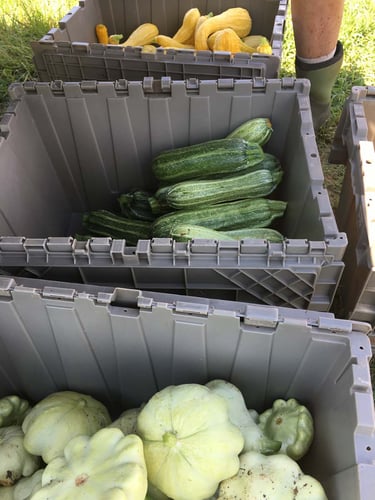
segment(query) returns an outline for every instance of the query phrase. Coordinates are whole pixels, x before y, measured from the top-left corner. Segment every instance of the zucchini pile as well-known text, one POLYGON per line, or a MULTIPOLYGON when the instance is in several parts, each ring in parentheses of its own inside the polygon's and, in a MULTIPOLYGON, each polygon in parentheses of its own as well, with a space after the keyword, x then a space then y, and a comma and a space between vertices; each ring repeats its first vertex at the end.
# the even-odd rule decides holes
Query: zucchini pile
POLYGON ((134 246, 139 239, 172 238, 177 241, 188 241, 196 238, 223 240, 258 238, 276 241, 283 241, 283 235, 270 227, 274 220, 284 215, 287 203, 270 197, 283 179, 283 170, 277 157, 264 151, 263 147, 269 140, 273 131, 269 118, 254 118, 239 126, 224 138, 164 151, 155 156, 152 161, 152 171, 160 186, 152 193, 138 189, 122 194, 119 198, 119 214, 104 210, 97 210, 84 214, 82 222, 86 239, 95 236, 104 236, 127 240, 127 245, 134 246))

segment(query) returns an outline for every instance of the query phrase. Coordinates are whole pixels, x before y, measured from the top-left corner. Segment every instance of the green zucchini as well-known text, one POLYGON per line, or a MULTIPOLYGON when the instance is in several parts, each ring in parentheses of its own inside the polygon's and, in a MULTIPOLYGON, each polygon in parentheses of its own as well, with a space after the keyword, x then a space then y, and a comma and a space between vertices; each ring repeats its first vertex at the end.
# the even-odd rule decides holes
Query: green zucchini
POLYGON ((152 221, 155 219, 155 214, 152 212, 149 200, 151 193, 141 190, 134 190, 129 192, 121 194, 118 199, 119 204, 121 213, 124 217, 137 219, 141 220, 152 221))
POLYGON ((240 125, 231 132, 227 137, 239 137, 249 142, 253 142, 257 143, 262 146, 267 143, 271 136, 273 131, 271 122, 269 118, 263 117, 254 118, 247 121, 240 125))
MULTIPOLYGON (((158 216, 174 210, 172 207, 167 204, 167 194, 168 192, 174 184, 168 184, 160 187, 153 195, 149 197, 148 202, 151 208, 153 215, 158 216)), ((259 170, 281 171, 282 169, 279 159, 273 154, 265 152, 263 160, 257 165, 252 168, 250 172, 255 172, 259 170)), ((207 176, 206 180, 221 180, 229 178, 239 174, 219 174, 212 176, 207 176)), ((198 178, 199 181, 204 179, 198 178)), ((185 182, 192 182, 190 181, 182 181, 185 182)))
POLYGON ((209 228, 219 230, 237 229, 245 227, 252 228, 269 226, 274 219, 283 215, 288 204, 284 201, 261 198, 255 199, 247 199, 228 202, 197 208, 193 210, 179 210, 162 215, 155 220, 152 226, 152 235, 155 237, 170 237, 170 232, 173 226, 177 224, 189 224, 200 225, 209 228))
POLYGON ((256 166, 256 169, 263 170, 263 169, 274 170, 281 170, 282 168, 280 161, 276 156, 271 153, 266 152, 265 151, 263 160, 256 166))
POLYGON ((274 155, 272 153, 264 152, 264 156, 262 161, 255 165, 250 169, 236 173, 217 174, 203 177, 206 179, 218 179, 218 178, 222 179, 230 176, 237 175, 240 173, 244 173, 248 171, 265 170, 283 170, 279 159, 274 155))
POLYGON ((226 235, 227 235, 234 239, 260 239, 267 240, 273 242, 279 242, 283 241, 284 237, 280 232, 274 229, 267 227, 263 228, 243 228, 231 230, 226 230, 226 235))
POLYGON ((117 239, 126 239, 127 244, 131 246, 136 245, 139 239, 150 239, 152 235, 152 222, 128 218, 118 215, 106 210, 97 210, 84 214, 82 221, 83 226, 88 234, 111 237, 117 239))
POLYGON ((149 197, 149 204, 151 208, 152 213, 156 215, 160 215, 171 211, 171 207, 168 206, 166 199, 166 195, 169 189, 170 189, 170 185, 166 185, 159 188, 154 194, 154 195, 149 197))
MULTIPOLYGON (((258 198, 267 196, 278 186, 282 178, 283 172, 280 170, 257 170, 233 176, 225 177, 221 179, 205 180, 197 180, 181 182, 168 187, 161 188, 162 196, 168 206, 174 209, 191 209, 202 206, 247 198, 258 198)), ((160 199, 160 192, 156 191, 155 198, 160 199)))
POLYGON ((172 227, 169 236, 177 241, 184 242, 194 239, 211 239, 219 241, 222 240, 241 240, 246 238, 267 240, 273 242, 279 242, 283 240, 283 236, 276 230, 269 228, 255 228, 249 229, 227 230, 227 231, 211 229, 200 225, 178 224, 172 227))
POLYGON ((74 238, 78 241, 86 241, 92 239, 90 238, 96 237, 92 234, 88 235, 81 234, 79 233, 75 233, 74 238))
POLYGON ((171 184, 181 181, 207 177, 212 175, 233 173, 248 170, 254 167, 264 159, 264 152, 261 146, 256 143, 252 143, 240 138, 223 138, 161 152, 152 160, 152 169, 155 176, 158 180, 171 184))
POLYGON ((170 230, 169 237, 177 241, 181 242, 185 242, 194 239, 201 239, 224 240, 234 240, 231 236, 227 235, 225 231, 221 231, 205 227, 201 225, 191 224, 177 224, 172 226, 170 230))

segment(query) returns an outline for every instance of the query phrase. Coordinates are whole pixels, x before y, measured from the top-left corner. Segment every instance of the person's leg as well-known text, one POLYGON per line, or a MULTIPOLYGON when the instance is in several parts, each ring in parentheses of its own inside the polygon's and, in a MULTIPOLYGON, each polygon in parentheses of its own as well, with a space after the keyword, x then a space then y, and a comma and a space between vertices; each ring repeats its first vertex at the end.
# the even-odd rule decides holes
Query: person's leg
POLYGON ((311 84, 310 97, 314 126, 316 130, 328 119, 330 112, 331 93, 343 60, 343 49, 341 44, 338 40, 344 8, 344 0, 291 0, 291 10, 296 52, 296 77, 301 78, 308 78, 311 84))

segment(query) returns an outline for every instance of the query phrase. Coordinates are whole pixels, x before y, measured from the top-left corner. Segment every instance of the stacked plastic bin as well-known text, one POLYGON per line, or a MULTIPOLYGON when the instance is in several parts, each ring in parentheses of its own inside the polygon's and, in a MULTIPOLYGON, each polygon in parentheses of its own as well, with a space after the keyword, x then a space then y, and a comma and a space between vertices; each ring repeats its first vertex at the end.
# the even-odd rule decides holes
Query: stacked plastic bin
POLYGON ((347 244, 346 235, 338 230, 326 189, 311 120, 307 81, 290 79, 172 81, 166 77, 161 80, 102 82, 41 82, 13 85, 9 91, 14 103, 2 122, 1 161, 4 169, 12 165, 0 186, 2 205, 0 224, 0 266, 13 274, 105 285, 110 284, 153 290, 240 300, 328 312, 343 270, 343 255, 347 244), (151 157, 163 150, 225 136, 243 121, 263 114, 271 119, 274 131, 265 149, 280 159, 285 174, 276 196, 288 203, 286 212, 279 224, 280 232, 287 237, 282 243, 273 243, 263 240, 225 241, 201 240, 182 244, 168 239, 139 240, 136 246, 128 246, 125 241, 106 238, 78 241, 71 236, 83 231, 80 225, 83 212, 97 209, 116 210, 118 196, 132 188, 153 190, 155 182, 151 169, 151 157))
POLYGON ((279 71, 287 6, 287 0, 237 0, 228 2, 223 0, 198 0, 193 3, 187 0, 137 0, 135 8, 134 2, 121 0, 80 0, 78 5, 69 12, 60 22, 58 27, 51 30, 39 40, 32 43, 35 65, 41 80, 79 81, 84 80, 142 80, 146 77, 160 78, 166 76, 179 80, 193 78, 208 79, 231 78, 276 77, 279 71), (127 47, 98 44, 95 32, 95 24, 102 23, 107 26, 109 33, 117 33, 127 36, 142 23, 154 23, 161 34, 172 36, 176 33, 187 10, 195 6, 202 13, 218 14, 231 7, 242 7, 248 9, 252 17, 252 33, 263 35, 270 40, 272 47, 272 54, 268 55, 243 53, 232 56, 229 52, 218 52, 171 49, 165 50, 160 49, 155 53, 144 53, 140 47, 127 47))
POLYGON ((10 104, 0 123, 0 396, 16 393, 34 403, 56 391, 69 390, 89 394, 104 403, 114 417, 127 408, 139 406, 164 386, 188 383, 204 384, 213 379, 225 379, 241 389, 248 407, 262 413, 276 398, 294 398, 306 405, 314 416, 315 433, 312 447, 301 463, 302 470, 320 480, 330 500, 370 500, 375 490, 375 419, 369 364, 371 353, 369 318, 339 318, 330 312, 344 269, 348 241, 346 231, 337 224, 327 193, 311 118, 308 81, 278 77, 287 2, 279 1, 194 2, 202 12, 217 12, 233 6, 244 6, 252 13, 254 30, 270 37, 272 56, 199 53, 169 50, 147 55, 136 48, 111 47, 96 43, 93 26, 102 21, 113 31, 128 33, 142 22, 156 22, 167 35, 175 32, 191 2, 156 0, 134 2, 83 0, 54 29, 32 45, 40 82, 13 83, 9 88, 10 104), (276 197, 287 202, 287 211, 275 227, 286 237, 279 244, 260 239, 222 241, 199 239, 185 243, 166 238, 141 239, 133 247, 124 240, 108 237, 75 239, 82 229, 82 214, 95 209, 116 210, 119 195, 133 188, 154 189, 151 160, 160 151, 223 137, 246 120, 264 116, 272 121, 273 133, 264 150, 278 156, 285 172, 276 197))
POLYGON ((136 407, 168 384, 203 383, 216 378, 227 380, 239 387, 245 396, 248 407, 260 411, 270 406, 276 398, 296 398, 308 407, 314 416, 315 435, 312 447, 301 463, 302 469, 321 481, 329 498, 334 500, 371 499, 374 486, 375 441, 372 398, 368 364, 371 351, 367 335, 369 328, 367 324, 337 319, 332 314, 304 310, 156 293, 131 289, 105 289, 88 285, 49 283, 36 280, 2 278, 0 282, 1 345, 0 354, 0 395, 17 393, 35 402, 55 391, 69 389, 89 394, 103 402, 116 416, 120 409, 136 407))
POLYGON ((374 223, 373 206, 375 151, 375 87, 367 87, 353 87, 351 95, 348 97, 337 128, 330 159, 332 163, 341 163, 346 165, 345 176, 337 214, 338 226, 348 234, 348 249, 344 256, 345 268, 340 288, 342 306, 347 318, 368 322, 375 326, 374 252, 374 223))

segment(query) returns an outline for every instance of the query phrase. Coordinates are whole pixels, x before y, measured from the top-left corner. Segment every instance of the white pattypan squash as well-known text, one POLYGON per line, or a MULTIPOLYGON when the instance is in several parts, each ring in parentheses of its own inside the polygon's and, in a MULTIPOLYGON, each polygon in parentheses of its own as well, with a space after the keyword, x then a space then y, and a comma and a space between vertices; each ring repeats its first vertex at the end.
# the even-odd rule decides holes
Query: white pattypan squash
POLYGON ((67 443, 74 437, 80 435, 91 435, 112 422, 107 409, 103 404, 90 396, 72 391, 60 391, 52 394, 43 399, 32 408, 23 421, 22 428, 25 434, 24 443, 26 450, 33 454, 42 456, 46 464, 54 458, 62 454, 67 443))
POLYGON ((239 466, 239 456, 244 444, 244 439, 239 429, 230 422, 227 405, 224 399, 201 384, 182 384, 167 387, 152 396, 139 413, 137 421, 137 434, 142 438, 149 481, 164 494, 176 500, 202 500, 214 495, 220 481, 237 473, 239 466))
POLYGON ((169 500, 169 497, 168 497, 153 485, 151 484, 153 483, 148 482, 148 486, 147 493, 145 499, 146 500, 169 500))
POLYGON ((13 488, 14 490, 13 496, 13 500, 29 500, 33 497, 31 496, 42 487, 42 476, 44 469, 40 469, 35 472, 29 477, 21 478, 16 484, 13 488))
POLYGON ((40 457, 32 455, 25 449, 23 444, 24 438, 24 434, 20 426, 10 426, 6 427, 0 428, 0 485, 7 486, 13 485, 17 480, 23 476, 29 476, 40 467, 41 463, 40 457))
POLYGON ((310 475, 305 475, 297 463, 287 455, 281 454, 267 456, 257 452, 251 451, 240 454, 240 468, 236 475, 221 482, 218 494, 218 500, 231 500, 235 499, 248 500, 262 499, 279 500, 328 500, 321 483, 310 475))
POLYGON ((6 486, 0 486, 0 500, 14 500, 13 491, 14 493, 14 486, 10 486, 4 487, 6 486))
POLYGON ((281 442, 267 437, 266 435, 256 422, 257 414, 248 410, 243 396, 240 390, 233 384, 225 380, 219 379, 215 379, 208 382, 206 386, 215 393, 223 397, 228 404, 229 417, 232 423, 236 425, 240 430, 244 438, 244 446, 242 453, 249 451, 258 451, 266 455, 277 453, 280 450, 281 442))
POLYGON ((24 418, 30 407, 29 402, 21 398, 16 395, 11 395, 0 398, 0 427, 3 427, 15 425, 21 425, 24 418))
POLYGON ((72 439, 64 449, 64 455, 56 458, 47 465, 42 476, 42 488, 33 495, 32 500, 78 500, 82 499, 99 500, 145 500, 147 488, 147 472, 144 457, 142 440, 134 434, 125 436, 118 428, 106 428, 98 431, 92 436, 79 436, 72 439))
POLYGON ((139 413, 141 408, 133 408, 124 411, 121 415, 108 426, 109 427, 119 428, 124 434, 124 435, 136 433, 137 419, 139 413))

